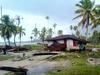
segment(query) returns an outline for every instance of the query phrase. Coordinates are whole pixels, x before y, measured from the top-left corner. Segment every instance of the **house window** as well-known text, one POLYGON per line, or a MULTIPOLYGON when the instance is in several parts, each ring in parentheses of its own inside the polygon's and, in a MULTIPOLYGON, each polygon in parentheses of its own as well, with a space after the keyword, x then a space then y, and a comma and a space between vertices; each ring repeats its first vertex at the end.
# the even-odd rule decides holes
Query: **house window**
POLYGON ((73 40, 73 46, 77 46, 78 44, 78 42, 73 40))

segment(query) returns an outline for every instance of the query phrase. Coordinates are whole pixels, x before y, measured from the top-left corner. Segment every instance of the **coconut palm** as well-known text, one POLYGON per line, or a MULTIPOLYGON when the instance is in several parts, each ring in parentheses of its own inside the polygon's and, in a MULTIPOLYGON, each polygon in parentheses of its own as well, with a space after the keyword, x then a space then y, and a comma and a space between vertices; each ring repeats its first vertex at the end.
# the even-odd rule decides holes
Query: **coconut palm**
POLYGON ((21 17, 17 15, 16 18, 18 27, 20 25, 21 21, 21 19, 24 19, 22 18, 21 17))
POLYGON ((36 39, 39 33, 39 31, 36 27, 32 30, 32 34, 34 34, 35 39, 36 39))
POLYGON ((30 36, 31 41, 32 43, 33 36, 30 36))
POLYGON ((90 0, 82 0, 79 2, 80 3, 75 5, 79 8, 74 12, 79 15, 77 16, 73 19, 80 18, 81 18, 81 20, 78 25, 82 25, 84 27, 85 26, 88 30, 88 27, 90 24, 91 21, 92 23, 95 18, 93 12, 94 6, 94 2, 93 2, 90 0))
MULTIPOLYGON (((73 30, 73 26, 71 24, 70 26, 70 30, 72 31, 73 30)), ((73 32, 72 33, 73 35, 73 32)))
POLYGON ((80 31, 78 29, 76 32, 76 36, 80 37, 80 31))
POLYGON ((93 22, 94 26, 93 24, 93 28, 96 28, 99 24, 100 26, 100 5, 97 5, 94 9, 95 20, 93 22))
POLYGON ((44 41, 47 37, 47 30, 44 26, 39 34, 40 38, 44 44, 44 41))
POLYGON ((51 27, 49 30, 48 28, 47 35, 48 33, 47 38, 51 38, 53 34, 53 31, 51 27))
POLYGON ((14 26, 14 30, 13 32, 14 38, 14 42, 16 48, 16 36, 18 33, 18 26, 14 26))
POLYGON ((14 31, 14 23, 13 22, 8 15, 4 15, 3 17, 2 15, 2 23, 0 27, 1 29, 1 31, 2 37, 5 39, 3 40, 7 39, 8 41, 9 46, 10 44, 10 39, 14 31))
POLYGON ((20 42, 20 47, 21 45, 21 38, 24 34, 25 36, 25 30, 24 27, 23 29, 21 25, 18 29, 18 31, 20 42))
POLYGON ((55 35, 56 31, 55 30, 57 25, 56 22, 54 25, 53 23, 54 33, 55 35))
POLYGON ((5 45, 7 45, 5 33, 5 28, 1 23, 0 26, 0 34, 3 39, 4 39, 5 45))
POLYGON ((78 26, 74 26, 74 28, 73 28, 75 31, 78 30, 78 26))
POLYGON ((58 30, 58 35, 62 35, 63 33, 63 31, 62 30, 58 30))
POLYGON ((48 16, 45 17, 46 19, 49 26, 49 21, 50 17, 48 16))

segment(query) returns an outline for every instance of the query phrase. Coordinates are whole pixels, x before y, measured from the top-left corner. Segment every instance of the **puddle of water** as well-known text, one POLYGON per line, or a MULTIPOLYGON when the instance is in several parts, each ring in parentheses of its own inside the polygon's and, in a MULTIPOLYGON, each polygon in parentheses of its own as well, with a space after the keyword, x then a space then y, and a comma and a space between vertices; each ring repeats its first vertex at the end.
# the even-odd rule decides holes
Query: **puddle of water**
POLYGON ((45 75, 45 71, 46 72, 54 68, 56 66, 48 64, 44 64, 39 66, 38 66, 31 69, 28 69, 30 70, 26 73, 29 75, 45 75))

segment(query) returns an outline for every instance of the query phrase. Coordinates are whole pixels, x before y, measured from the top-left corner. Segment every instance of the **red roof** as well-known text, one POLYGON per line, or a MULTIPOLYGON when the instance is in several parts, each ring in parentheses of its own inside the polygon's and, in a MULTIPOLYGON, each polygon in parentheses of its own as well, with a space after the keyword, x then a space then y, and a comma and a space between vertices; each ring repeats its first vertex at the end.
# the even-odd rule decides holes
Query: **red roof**
POLYGON ((84 39, 81 39, 77 37, 74 35, 59 35, 61 36, 57 36, 46 40, 47 41, 53 41, 62 40, 66 39, 64 40, 68 39, 66 40, 70 39, 75 40, 81 42, 87 43, 88 42, 84 39))

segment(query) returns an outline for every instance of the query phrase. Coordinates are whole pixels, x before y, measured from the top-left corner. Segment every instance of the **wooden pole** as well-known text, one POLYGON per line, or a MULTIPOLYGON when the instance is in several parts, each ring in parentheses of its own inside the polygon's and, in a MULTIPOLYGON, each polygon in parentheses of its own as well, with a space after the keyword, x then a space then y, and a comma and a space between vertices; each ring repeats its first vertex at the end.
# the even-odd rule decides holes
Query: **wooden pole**
POLYGON ((1 21, 2 19, 2 4, 1 6, 1 21))

